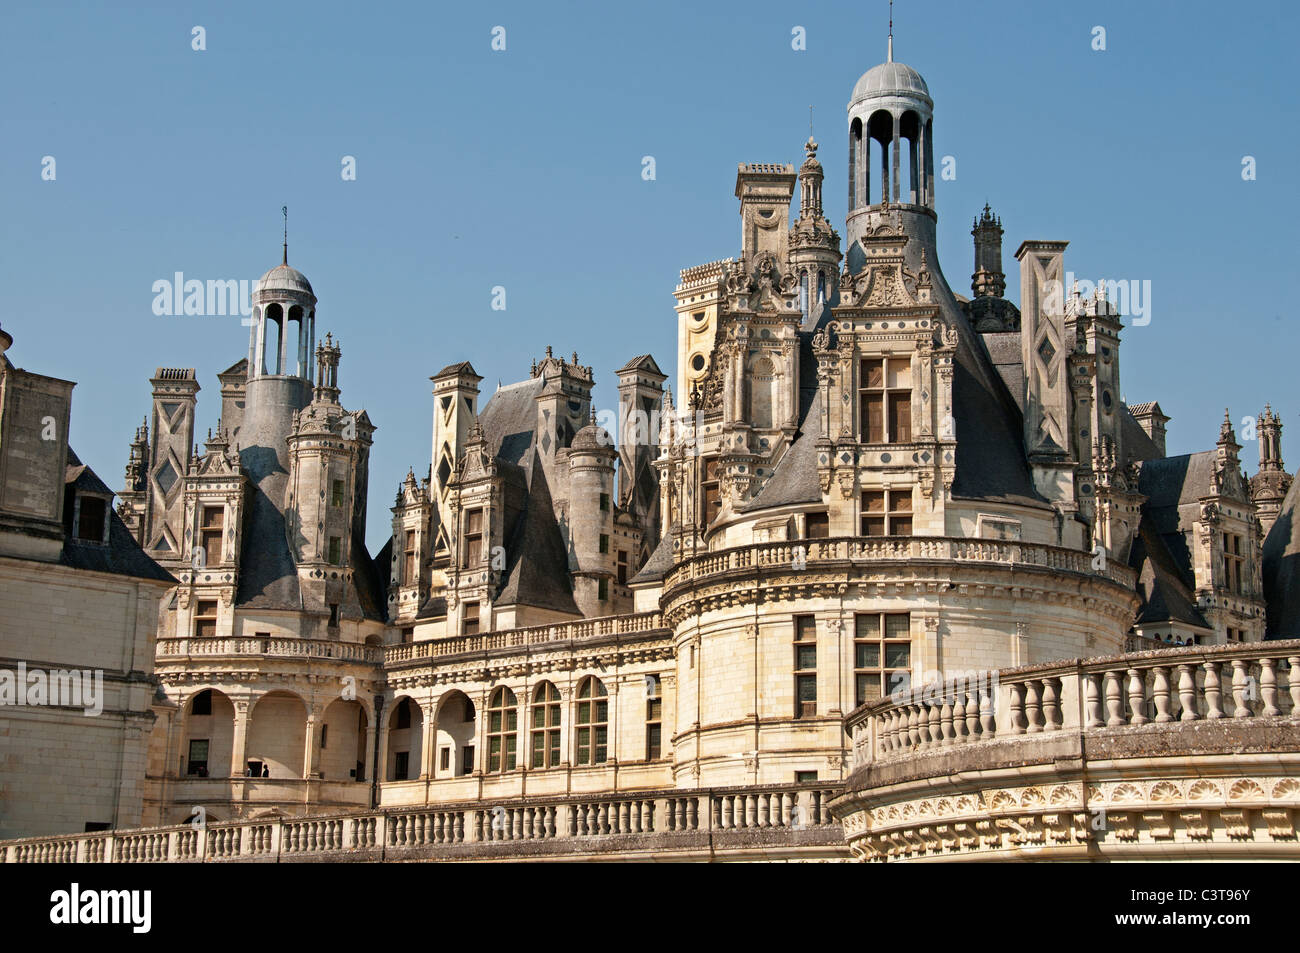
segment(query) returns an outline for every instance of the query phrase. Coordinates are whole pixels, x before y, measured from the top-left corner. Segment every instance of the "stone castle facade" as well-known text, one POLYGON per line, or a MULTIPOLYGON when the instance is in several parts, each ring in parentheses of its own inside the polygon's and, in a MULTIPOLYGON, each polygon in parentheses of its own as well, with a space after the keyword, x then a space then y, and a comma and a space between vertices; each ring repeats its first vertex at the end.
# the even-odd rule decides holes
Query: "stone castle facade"
MULTIPOLYGON (((1280 420, 1269 410, 1259 419, 1260 473, 1247 479, 1228 417, 1212 450, 1169 458, 1160 405, 1121 400, 1121 314, 1107 298, 1063 287, 1066 241, 1025 240, 1019 247, 1020 307, 1005 299, 1001 222, 987 205, 975 222, 971 297, 950 288, 937 256, 933 101, 921 75, 893 58, 862 75, 849 103, 848 210, 841 235, 825 215, 819 146, 810 137, 802 165, 740 164, 735 181, 744 238, 734 256, 685 269, 674 292, 679 345, 674 383, 649 354, 619 368, 616 434, 597 425, 591 402, 594 370, 546 350, 523 381, 501 387, 480 407, 480 376, 463 360, 432 375, 432 454, 397 487, 389 543, 373 558, 366 550, 368 454, 376 429, 364 411, 344 409, 339 342, 315 337, 317 299, 306 277, 283 260, 257 283, 248 356, 221 374, 221 421, 197 449, 195 371, 158 369, 150 418, 137 430, 117 513, 142 549, 176 579, 159 611, 154 672, 161 686, 143 785, 145 824, 180 824, 199 811, 212 822, 393 810, 378 843, 400 847, 418 816, 420 844, 608 833, 764 828, 778 854, 842 855, 839 821, 859 857, 913 857, 912 841, 871 840, 873 765, 938 745, 1067 728, 1062 691, 1078 703, 1090 686, 1050 667, 1182 642, 1190 652, 1246 652, 1245 669, 1291 687, 1293 648, 1270 656, 1263 640, 1299 636, 1293 485, 1280 457, 1280 420), (899 691, 970 672, 1048 671, 1011 696, 948 693, 946 702, 899 708, 899 691)), ((1159 660, 1143 667, 1105 726, 1139 724, 1170 676, 1159 660)), ((1261 707, 1239 698, 1235 717, 1296 718, 1296 686, 1261 707)), ((1179 715, 1215 699, 1206 666, 1193 675, 1179 715)), ((351 819, 329 833, 363 849, 375 830, 351 819)), ((1097 669, 1097 699, 1111 699, 1107 670, 1097 669)))

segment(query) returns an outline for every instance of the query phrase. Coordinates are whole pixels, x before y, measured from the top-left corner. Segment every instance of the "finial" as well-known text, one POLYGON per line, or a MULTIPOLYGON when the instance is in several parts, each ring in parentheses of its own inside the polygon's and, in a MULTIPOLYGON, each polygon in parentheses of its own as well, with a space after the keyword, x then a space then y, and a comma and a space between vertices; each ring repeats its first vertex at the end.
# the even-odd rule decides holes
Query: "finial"
POLYGON ((287 206, 282 206, 282 213, 284 220, 283 245, 283 253, 282 264, 287 266, 287 206))
POLYGON ((592 409, 589 416, 589 423, 591 426, 595 426, 597 422, 596 412, 592 409))
POLYGON ((892 24, 892 14, 893 0, 890 0, 889 7, 889 30, 888 41, 887 62, 893 63, 893 47, 892 24))
POLYGON ((546 355, 547 359, 552 358, 552 347, 548 345, 546 348, 546 355))

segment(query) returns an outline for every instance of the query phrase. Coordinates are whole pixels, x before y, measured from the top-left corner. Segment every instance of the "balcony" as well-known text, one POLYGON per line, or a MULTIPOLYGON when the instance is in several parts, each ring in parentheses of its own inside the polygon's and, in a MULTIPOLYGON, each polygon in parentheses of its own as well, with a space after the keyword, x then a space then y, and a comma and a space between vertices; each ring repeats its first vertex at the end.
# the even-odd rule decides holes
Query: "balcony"
POLYGON ((665 595, 680 587, 699 581, 751 574, 756 570, 788 570, 797 565, 812 568, 862 567, 872 569, 918 562, 1026 568, 1100 577, 1132 591, 1136 579, 1132 570, 1117 563, 1108 563, 1102 568, 1093 570, 1091 553, 1040 544, 972 538, 918 537, 850 537, 770 542, 710 552, 683 560, 665 576, 663 590, 665 595))
POLYGON ((220 658, 309 658, 378 664, 383 661, 382 647, 349 642, 260 636, 220 638, 175 638, 158 640, 155 654, 158 659, 174 660, 220 658))
POLYGON ((856 856, 863 860, 1114 859, 1235 859, 1277 857, 1300 859, 1296 822, 1300 817, 1300 642, 1294 641, 1167 649, 1019 668, 928 685, 853 711, 845 720, 853 739, 854 770, 846 794, 832 806, 856 856))
POLYGON ((612 636, 636 635, 666 630, 658 611, 618 616, 611 616, 447 638, 399 644, 386 647, 384 657, 386 664, 392 666, 455 655, 612 636))
POLYGON ((55 863, 272 862, 305 860, 372 861, 395 860, 564 860, 587 859, 661 860, 845 859, 842 831, 828 810, 834 789, 808 784, 690 791, 670 789, 606 796, 538 798, 452 804, 409 810, 367 811, 296 818, 277 818, 16 840, 0 843, 0 863, 55 863))

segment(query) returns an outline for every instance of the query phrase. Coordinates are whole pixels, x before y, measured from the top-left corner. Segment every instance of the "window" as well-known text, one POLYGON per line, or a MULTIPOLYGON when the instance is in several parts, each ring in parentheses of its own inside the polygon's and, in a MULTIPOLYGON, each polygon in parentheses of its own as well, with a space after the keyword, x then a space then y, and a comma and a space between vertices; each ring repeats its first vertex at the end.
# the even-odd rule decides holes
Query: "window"
POLYGON ((440 772, 447 772, 450 768, 450 761, 451 749, 448 747, 443 747, 440 752, 439 768, 440 772))
POLYGON ((467 635, 474 635, 479 633, 480 620, 479 617, 479 602, 466 602, 464 608, 464 613, 462 627, 462 634, 467 635))
POLYGON ((1238 595, 1243 594, 1242 577, 1244 560, 1242 554, 1242 537, 1238 535, 1225 533, 1223 537, 1224 563, 1224 583, 1230 592, 1238 595))
POLYGON ((201 600, 196 603, 194 619, 194 637, 212 637, 216 636, 218 604, 216 600, 201 600))
POLYGON ((188 760, 186 774, 189 776, 208 777, 209 740, 205 739, 192 739, 189 744, 188 760))
POLYGON ((321 740, 320 745, 321 749, 325 749, 327 746, 328 724, 324 724, 321 729, 321 740))
POLYGON ((405 543, 403 557, 403 586, 412 586, 416 584, 417 569, 416 556, 416 534, 414 530, 407 530, 405 534, 405 543))
POLYGON ((469 568, 478 564, 482 558, 484 514, 481 508, 467 511, 465 518, 465 531, 462 551, 461 568, 469 568))
POLYGON ((815 717, 817 712, 817 655, 815 618, 811 615, 799 615, 794 617, 795 640, 794 644, 795 700, 795 718, 815 717))
POLYGON ((855 693, 855 706, 876 701, 895 691, 906 691, 910 686, 910 618, 908 614, 869 613, 856 615, 855 620, 854 663, 855 693))
POLYGON ((659 675, 648 676, 645 683, 647 691, 646 716, 646 760, 658 760, 661 756, 662 708, 661 684, 659 675))
POLYGON ((474 757, 475 747, 472 745, 465 745, 461 751, 461 755, 460 776, 472 774, 474 769, 474 757))
POLYGON ((329 605, 329 612, 328 627, 333 628, 337 628, 339 624, 339 605, 336 603, 329 605))
POLYGON ((609 511, 610 507, 610 495, 606 493, 601 493, 599 496, 599 507, 601 511, 609 511))
POLYGON ((861 536, 912 536, 912 503, 911 488, 901 490, 887 490, 865 491, 862 496, 861 536))
POLYGON ((204 554, 205 566, 216 566, 222 562, 222 556, 224 517, 224 508, 217 506, 206 506, 202 508, 201 529, 201 544, 204 554))
POLYGON ((818 771, 795 771, 795 782, 798 784, 813 783, 818 780, 818 771))
POLYGON ((516 765, 517 725, 517 698, 509 688, 501 687, 494 691, 489 701, 488 720, 488 772, 511 771, 516 765))
POLYGON ((394 780, 407 780, 409 772, 409 752, 405 751, 395 752, 394 780))
POLYGON ((341 537, 333 536, 329 538, 328 561, 331 565, 341 565, 341 537))
POLYGON ((535 690, 531 714, 531 768, 554 768, 560 764, 560 731, 561 709, 559 692, 551 682, 544 682, 535 690))
POLYGON ((414 627, 405 627, 400 630, 400 639, 403 644, 413 643, 414 627))
POLYGON ((616 577, 618 585, 623 586, 627 584, 629 567, 627 551, 621 550, 617 552, 616 570, 617 574, 616 577))
POLYGON ((576 726, 577 748, 577 765, 603 764, 607 759, 607 730, 608 708, 607 692, 600 680, 590 675, 581 684, 578 695, 576 726))
POLYGON ((336 507, 342 507, 344 504, 344 482, 337 479, 332 481, 331 494, 331 504, 336 507))
POLYGON ((598 581, 598 601, 606 601, 609 597, 609 580, 606 578, 600 578, 598 581))
POLYGON ((805 535, 807 539, 829 538, 829 518, 827 512, 812 512, 805 515, 806 531, 805 535))
POLYGON ((876 444, 911 442, 911 377, 910 358, 898 358, 870 358, 862 361, 859 389, 860 409, 860 435, 864 442, 876 444))
POLYGON ((699 515, 700 527, 705 528, 711 524, 719 515, 721 507, 719 472, 719 461, 715 458, 707 458, 703 463, 700 497, 699 515))
POLYGON ((77 539, 98 542, 104 542, 105 520, 107 512, 106 502, 101 498, 82 495, 78 497, 79 509, 77 532, 77 539))
POLYGON ((599 534, 599 552, 606 555, 609 551, 609 536, 606 534, 599 534))
POLYGON ((205 690, 198 693, 194 698, 191 708, 191 714, 194 716, 210 716, 212 712, 212 694, 210 690, 205 690))

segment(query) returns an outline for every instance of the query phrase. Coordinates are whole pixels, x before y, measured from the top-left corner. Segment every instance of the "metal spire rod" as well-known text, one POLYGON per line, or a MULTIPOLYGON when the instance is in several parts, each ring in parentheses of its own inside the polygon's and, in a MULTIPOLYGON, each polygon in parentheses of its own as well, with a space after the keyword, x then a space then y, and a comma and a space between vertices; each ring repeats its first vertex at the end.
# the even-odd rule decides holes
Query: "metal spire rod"
POLYGON ((283 258, 282 263, 287 266, 287 206, 282 206, 282 214, 284 218, 283 258))
POLYGON ((888 43, 887 62, 893 63, 893 47, 892 24, 892 12, 893 0, 889 0, 889 26, 888 43))

